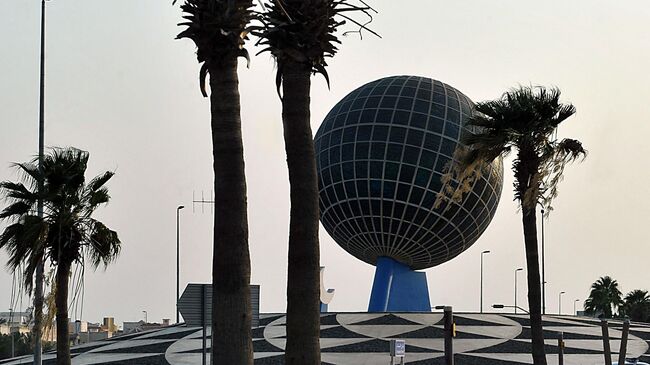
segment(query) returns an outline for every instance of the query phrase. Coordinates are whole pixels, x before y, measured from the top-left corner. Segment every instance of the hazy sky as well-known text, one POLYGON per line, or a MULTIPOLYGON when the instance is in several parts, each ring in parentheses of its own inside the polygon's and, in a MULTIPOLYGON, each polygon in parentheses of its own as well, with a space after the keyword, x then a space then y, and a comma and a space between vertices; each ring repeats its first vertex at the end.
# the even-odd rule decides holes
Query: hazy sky
MULTIPOLYGON (((625 292, 638 288, 650 289, 648 231, 650 207, 647 136, 650 132, 650 9, 646 0, 500 1, 369 1, 380 11, 371 26, 384 38, 348 36, 328 68, 333 87, 329 91, 320 75, 314 78, 312 96, 312 126, 314 133, 331 107, 354 88, 380 77, 398 74, 422 75, 446 82, 476 101, 496 98, 509 87, 528 83, 558 86, 579 112, 559 129, 560 137, 580 138, 590 153, 585 163, 568 166, 553 213, 546 223, 547 303, 549 313, 558 311, 558 292, 565 291, 563 310, 570 313, 575 298, 585 299, 590 284, 601 275, 613 275, 625 292)), ((175 272, 175 207, 181 203, 189 207, 181 212, 181 284, 211 281, 212 214, 191 207, 192 192, 210 194, 212 182, 209 104, 198 92, 198 68, 192 42, 174 40, 182 13, 167 0, 53 0, 48 2, 46 141, 47 146, 75 146, 91 152, 90 175, 113 169, 117 174, 109 184, 113 201, 98 214, 121 237, 124 253, 109 269, 86 274, 83 319, 98 321, 104 316, 114 316, 117 322, 139 320, 146 309, 149 319, 174 318, 175 272)), ((279 101, 274 90, 274 61, 266 54, 253 58, 250 70, 240 63, 240 86, 248 189, 252 282, 261 285, 261 310, 285 311, 286 262, 289 198, 279 101)), ((39 0, 1 0, 0 5, 0 180, 17 179, 10 162, 25 161, 37 153, 39 0)), ((496 302, 513 303, 513 269, 525 266, 521 221, 516 204, 512 202, 512 179, 507 160, 504 190, 495 219, 476 244, 451 262, 427 270, 432 305, 449 304, 462 311, 478 311, 480 251, 491 250, 485 261, 485 307, 496 302)), ((375 269, 344 252, 321 228, 321 264, 327 267, 325 284, 337 291, 330 308, 334 311, 365 311, 375 269)), ((11 274, 3 268, 0 272, 0 306, 10 307, 11 274)), ((526 303, 524 275, 520 275, 519 303, 526 303)), ((258 52, 249 41, 250 53, 258 52)))

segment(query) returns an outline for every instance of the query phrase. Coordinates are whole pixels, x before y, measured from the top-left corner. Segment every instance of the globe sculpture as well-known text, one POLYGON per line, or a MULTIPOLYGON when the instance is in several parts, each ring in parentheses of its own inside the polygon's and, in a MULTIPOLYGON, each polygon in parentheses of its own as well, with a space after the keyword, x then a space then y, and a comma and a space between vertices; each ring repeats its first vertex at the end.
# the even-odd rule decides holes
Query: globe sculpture
POLYGON ((332 108, 317 132, 315 139, 320 198, 321 221, 325 229, 342 248, 360 260, 377 266, 369 310, 408 310, 413 306, 419 310, 430 310, 426 277, 414 271, 439 265, 452 259, 470 247, 486 229, 495 213, 502 189, 503 167, 500 159, 489 166, 460 202, 445 202, 434 210, 434 202, 442 187, 441 179, 459 144, 464 122, 472 114, 473 104, 469 98, 451 86, 429 78, 413 76, 393 76, 370 82, 351 92, 332 108), (410 297, 396 302, 401 295, 410 297))

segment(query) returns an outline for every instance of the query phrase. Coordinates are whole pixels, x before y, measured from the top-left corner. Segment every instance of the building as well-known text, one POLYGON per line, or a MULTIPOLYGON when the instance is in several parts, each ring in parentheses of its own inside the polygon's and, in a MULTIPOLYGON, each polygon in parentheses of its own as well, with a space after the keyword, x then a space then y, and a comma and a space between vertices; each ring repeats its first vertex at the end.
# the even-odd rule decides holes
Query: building
MULTIPOLYGON (((74 345, 84 344, 90 342, 111 338, 122 333, 116 324, 113 317, 104 317, 102 323, 90 323, 86 321, 77 320, 70 323, 69 327, 71 339, 71 343, 74 345)), ((56 329, 54 327, 54 333, 56 333, 56 329)))
POLYGON ((135 322, 123 322, 123 333, 126 334, 141 332, 155 329, 159 329, 170 326, 170 319, 162 319, 162 323, 148 323, 142 320, 135 322))
POLYGON ((459 145, 465 121, 472 114, 473 102, 458 90, 437 80, 413 76, 392 76, 370 82, 351 92, 332 108, 315 135, 315 145, 319 183, 321 221, 325 229, 342 248, 360 260, 377 267, 369 308, 370 311, 430 311, 426 276, 413 270, 430 268, 451 260, 474 244, 492 220, 500 198, 503 181, 503 165, 499 159, 484 169, 460 202, 445 201, 434 210, 434 204, 443 186, 442 178, 459 145))
POLYGON ((18 332, 18 333, 25 334, 30 332, 29 322, 30 314, 29 312, 0 312, 0 334, 5 335, 18 332))
POLYGON ((28 323, 30 316, 31 318, 31 313, 27 312, 0 312, 0 322, 9 323, 20 324, 24 324, 28 323))

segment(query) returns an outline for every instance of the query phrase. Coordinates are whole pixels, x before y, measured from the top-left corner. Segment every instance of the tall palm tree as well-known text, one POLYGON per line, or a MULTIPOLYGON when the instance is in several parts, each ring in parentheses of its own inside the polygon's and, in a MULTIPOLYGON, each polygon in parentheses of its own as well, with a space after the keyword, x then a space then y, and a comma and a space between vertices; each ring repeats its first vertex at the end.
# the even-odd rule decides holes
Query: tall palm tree
POLYGON ((310 104, 311 74, 321 73, 329 84, 325 58, 333 57, 337 50, 335 44, 340 43, 335 35, 337 28, 345 23, 339 16, 366 28, 343 13, 359 11, 368 14, 369 6, 353 6, 344 0, 273 0, 267 5, 268 9, 262 16, 264 28, 255 34, 260 37, 259 43, 266 47, 260 52, 269 51, 277 62, 276 86, 282 102, 282 116, 290 184, 290 200, 291 204, 289 238, 287 297, 287 340, 285 354, 285 364, 313 365, 320 364, 319 332, 320 272, 318 231, 319 225, 318 184, 313 138, 310 122, 310 104))
POLYGON ((642 322, 650 322, 650 297, 647 290, 641 290, 637 289, 630 292, 625 296, 623 305, 621 311, 633 321, 642 322))
POLYGON ((560 91, 555 88, 548 90, 542 87, 520 87, 504 93, 501 98, 476 104, 474 115, 467 120, 467 129, 462 137, 465 147, 457 149, 455 161, 444 180, 445 184, 443 193, 439 195, 438 203, 444 198, 461 199, 481 173, 485 165, 514 150, 517 154, 514 160, 512 169, 514 173, 514 194, 521 207, 527 265, 528 295, 533 351, 533 360, 535 365, 546 364, 541 313, 541 297, 536 220, 536 206, 542 203, 549 211, 551 201, 557 194, 557 187, 566 164, 586 155, 586 152, 579 141, 571 139, 558 140, 553 136, 558 125, 574 114, 575 110, 573 105, 560 103, 560 91))
POLYGON ((97 208, 108 203, 110 198, 106 184, 113 176, 114 172, 106 172, 86 182, 85 175, 89 153, 73 148, 54 149, 44 157, 42 175, 39 171, 37 159, 16 165, 23 175, 23 182, 0 182, 0 192, 10 203, 0 214, 0 218, 11 222, 0 236, 0 248, 5 248, 9 255, 8 266, 14 270, 23 270, 24 285, 30 289, 35 270, 39 262, 47 260, 56 267, 55 282, 56 287, 57 365, 71 365, 68 322, 68 295, 71 270, 75 265, 84 266, 87 261, 94 268, 111 263, 119 255, 121 244, 118 235, 101 222, 92 217, 97 208), (35 213, 39 196, 44 203, 44 215, 40 219, 35 213), (43 190, 38 192, 38 181, 42 178, 43 190))
POLYGON ((212 132, 214 183, 214 231, 212 281, 213 292, 212 303, 212 360, 213 364, 229 364, 244 365, 253 363, 253 350, 251 336, 250 257, 248 239, 247 200, 240 112, 240 100, 237 69, 239 57, 249 58, 243 46, 249 31, 248 27, 252 16, 252 0, 185 0, 181 8, 187 21, 178 25, 188 27, 176 37, 191 39, 196 45, 198 62, 202 64, 199 75, 201 93, 206 97, 205 78, 210 75, 211 128, 212 132))
POLYGON ((584 305, 585 312, 590 315, 596 315, 602 318, 611 318, 615 316, 616 312, 623 303, 622 294, 618 286, 618 282, 609 276, 605 276, 600 278, 591 285, 591 289, 589 297, 585 300, 584 305))

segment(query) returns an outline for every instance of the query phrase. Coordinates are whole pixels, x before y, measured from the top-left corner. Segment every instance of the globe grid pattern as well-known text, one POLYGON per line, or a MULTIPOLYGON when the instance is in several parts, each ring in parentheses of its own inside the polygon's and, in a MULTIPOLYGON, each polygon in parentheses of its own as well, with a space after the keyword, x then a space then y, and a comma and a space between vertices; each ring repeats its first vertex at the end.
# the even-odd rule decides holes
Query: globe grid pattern
POLYGON ((325 229, 342 248, 359 259, 373 265, 379 256, 388 256, 415 269, 433 267, 454 258, 472 245, 488 226, 495 213, 502 188, 503 170, 501 160, 497 160, 486 169, 460 203, 444 202, 438 209, 433 209, 437 194, 442 188, 441 178, 445 167, 452 159, 460 137, 462 125, 473 109, 472 101, 453 87, 432 79, 413 76, 394 76, 373 81, 353 91, 333 107, 318 130, 315 141, 319 186, 321 221, 325 229))

